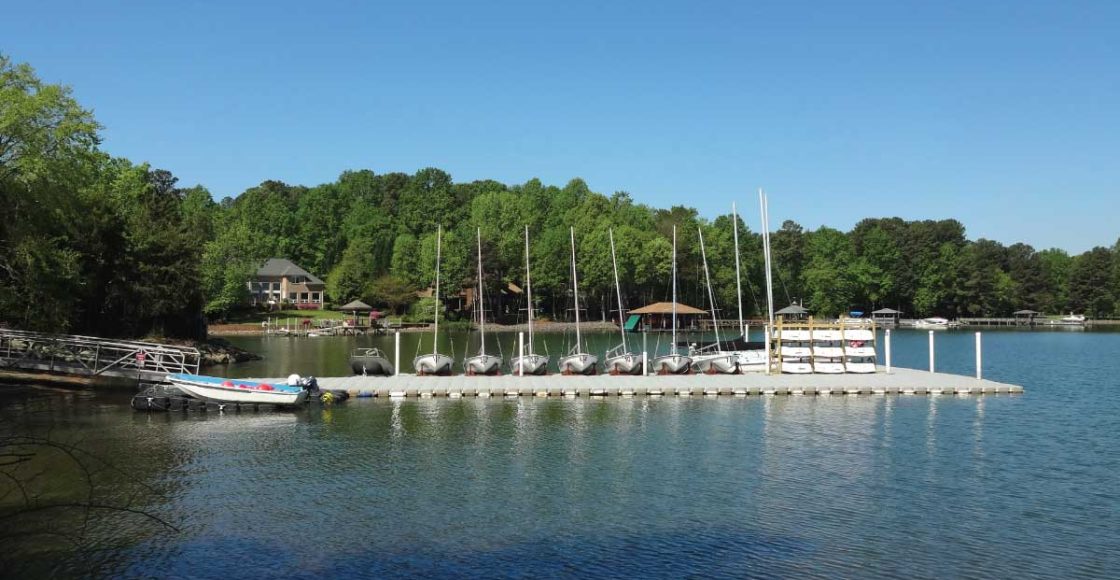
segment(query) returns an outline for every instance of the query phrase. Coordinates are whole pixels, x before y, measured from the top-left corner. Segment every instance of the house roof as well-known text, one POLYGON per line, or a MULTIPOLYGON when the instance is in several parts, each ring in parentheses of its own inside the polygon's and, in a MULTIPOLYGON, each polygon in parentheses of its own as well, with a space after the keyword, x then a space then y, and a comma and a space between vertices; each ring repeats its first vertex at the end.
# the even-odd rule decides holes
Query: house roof
POLYGON ((263 277, 290 277, 303 276, 307 278, 309 283, 318 284, 323 284, 323 281, 287 259, 281 258, 269 258, 262 267, 257 270, 256 275, 263 277))
POLYGON ((372 310, 372 307, 360 300, 354 300, 339 308, 340 311, 368 311, 372 310))
POLYGON ((1016 311, 1012 314, 1016 316, 1024 315, 1028 316, 1033 315, 1037 315, 1041 313, 1033 310, 1026 309, 1022 310, 1016 311))
POLYGON ((791 305, 777 311, 775 314, 784 315, 796 315, 807 314, 808 310, 801 306, 796 304, 791 305))
MULTIPOLYGON (((658 302, 640 308, 629 311, 632 314, 673 314, 673 302, 658 302)), ((687 305, 677 303, 676 310, 677 315, 682 315, 705 314, 706 311, 687 305)))

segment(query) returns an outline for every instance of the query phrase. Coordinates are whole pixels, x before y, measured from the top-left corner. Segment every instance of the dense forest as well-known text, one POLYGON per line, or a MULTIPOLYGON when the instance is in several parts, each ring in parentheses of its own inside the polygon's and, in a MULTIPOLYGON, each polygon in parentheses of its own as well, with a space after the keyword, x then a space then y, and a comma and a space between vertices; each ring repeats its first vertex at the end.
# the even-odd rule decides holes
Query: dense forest
MULTIPOLYGON (((334 182, 309 187, 270 180, 217 203, 203 186, 182 188, 170 172, 109 155, 100 149, 99 124, 65 87, 42 83, 31 68, 0 57, 0 323, 18 327, 122 336, 203 336, 207 321, 221 320, 246 302, 248 276, 269 257, 286 257, 328 281, 328 298, 338 305, 357 297, 401 312, 415 306, 416 292, 433 284, 436 226, 444 227, 442 293, 452 295, 474 280, 475 228, 481 228, 485 271, 494 296, 508 282, 521 283, 524 266, 524 226, 530 227, 534 291, 546 316, 568 317, 569 225, 576 231, 581 297, 593 317, 612 318, 612 278, 608 231, 613 228, 625 301, 631 306, 669 298, 672 227, 677 225, 681 302, 707 307, 698 231, 702 231, 721 317, 735 316, 736 290, 732 215, 707 219, 688 207, 655 208, 635 202, 628 193, 598 194, 578 178, 561 187, 534 180, 511 186, 492 180, 457 183, 444 171, 429 167, 413 174, 347 170, 334 182)), ((876 218, 862 220, 849 233, 826 227, 810 231, 789 220, 772 233, 775 299, 779 306, 796 300, 821 316, 888 306, 916 316, 1003 316, 1023 307, 1050 313, 1073 311, 1096 317, 1120 316, 1120 243, 1072 256, 1059 249, 1037 250, 1022 242, 1007 247, 990 239, 968 240, 961 222, 876 218)), ((760 235, 740 215, 739 226, 745 311, 754 316, 765 310, 760 235)))

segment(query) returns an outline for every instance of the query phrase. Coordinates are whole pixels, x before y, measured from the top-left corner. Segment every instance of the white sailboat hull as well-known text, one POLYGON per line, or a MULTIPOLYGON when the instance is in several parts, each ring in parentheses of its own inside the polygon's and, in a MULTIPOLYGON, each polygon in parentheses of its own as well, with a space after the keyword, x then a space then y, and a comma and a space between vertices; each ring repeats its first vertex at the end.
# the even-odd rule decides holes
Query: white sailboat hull
POLYGON ((642 374, 643 368, 641 357, 632 353, 627 353, 607 358, 604 367, 606 371, 613 375, 638 375, 642 374))
POLYGON ((492 375, 497 374, 500 370, 502 359, 493 355, 481 354, 464 360, 464 370, 466 375, 492 375))
POLYGON ((522 357, 515 357, 511 359, 510 364, 511 373, 517 375, 521 374, 521 368, 524 364, 524 375, 543 375, 547 373, 547 367, 550 361, 550 357, 545 355, 529 354, 522 357))
POLYGON ((579 353, 560 358, 558 365, 559 371, 563 374, 570 375, 574 374, 585 375, 595 374, 598 361, 598 357, 585 353, 579 353))
POLYGON ((729 354, 717 354, 698 357, 694 358, 694 365, 699 372, 706 374, 734 374, 738 372, 738 367, 735 355, 729 354))
POLYGON ((413 362, 413 366, 417 375, 449 375, 451 372, 453 361, 450 357, 440 354, 425 354, 415 358, 413 362))
POLYGON ((767 352, 764 350, 748 350, 746 351, 733 351, 730 353, 734 356, 740 372, 765 372, 768 363, 767 352))
POLYGON ((693 361, 691 357, 677 354, 671 354, 658 357, 652 361, 651 366, 652 370, 658 374, 688 374, 691 370, 693 361))

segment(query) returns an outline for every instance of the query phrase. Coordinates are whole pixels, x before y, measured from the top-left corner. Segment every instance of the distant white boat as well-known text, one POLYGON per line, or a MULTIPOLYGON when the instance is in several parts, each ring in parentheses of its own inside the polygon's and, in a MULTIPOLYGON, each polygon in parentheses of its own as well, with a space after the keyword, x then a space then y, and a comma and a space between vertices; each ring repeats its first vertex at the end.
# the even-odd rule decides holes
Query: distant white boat
POLYGON ((931 317, 918 320, 913 323, 914 328, 934 330, 949 329, 952 323, 947 319, 940 317, 931 317))
POLYGON ((1086 316, 1079 314, 1073 314, 1072 312, 1068 315, 1064 316, 1059 319, 1058 324, 1067 325, 1081 325, 1085 324, 1086 320, 1086 316))

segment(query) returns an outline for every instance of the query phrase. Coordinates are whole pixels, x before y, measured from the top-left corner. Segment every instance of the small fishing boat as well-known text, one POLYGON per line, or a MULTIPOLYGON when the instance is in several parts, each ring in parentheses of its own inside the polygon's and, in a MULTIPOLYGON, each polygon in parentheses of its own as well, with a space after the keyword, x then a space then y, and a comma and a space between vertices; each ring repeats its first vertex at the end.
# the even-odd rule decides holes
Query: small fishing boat
POLYGON ((930 317, 915 321, 913 324, 913 328, 932 330, 940 330, 949 328, 953 325, 949 320, 942 317, 930 317))
POLYGON ((1050 325, 1073 326, 1080 326, 1085 324, 1087 318, 1083 315, 1071 313, 1069 315, 1063 316, 1059 319, 1050 321, 1050 325))
POLYGON ((221 404, 258 404, 281 405, 298 405, 306 401, 308 396, 308 386, 292 385, 273 385, 266 383, 190 374, 172 374, 168 376, 168 381, 183 392, 201 400, 221 404))
POLYGON ((676 241, 676 228, 674 224, 673 228, 672 275, 672 328, 671 349, 668 354, 655 357, 651 363, 651 368, 658 374, 686 374, 691 372, 693 362, 691 357, 682 355, 678 352, 677 335, 677 264, 676 241))
POLYGON ((571 259, 571 268, 574 302, 576 342, 567 355, 558 360, 558 368, 561 373, 567 375, 588 375, 595 374, 597 370, 598 357, 582 351, 582 346, 580 326, 578 283, 574 235, 574 228, 570 228, 572 254, 571 259))
POLYGON ((416 356, 413 361, 413 367, 418 376, 436 375, 450 375, 453 363, 451 357, 438 353, 438 335, 439 317, 441 306, 439 299, 441 248, 442 227, 437 227, 436 275, 434 291, 435 305, 432 353, 416 356))
POLYGON ((383 352, 377 348, 356 348, 350 354, 349 361, 353 374, 364 376, 393 376, 395 369, 383 352))
POLYGON ((548 365, 551 357, 544 355, 534 354, 534 341, 533 320, 534 308, 529 257, 529 235, 528 226, 525 226, 525 270, 528 331, 527 353, 522 356, 511 357, 510 364, 510 369, 513 374, 538 375, 546 374, 548 365))

